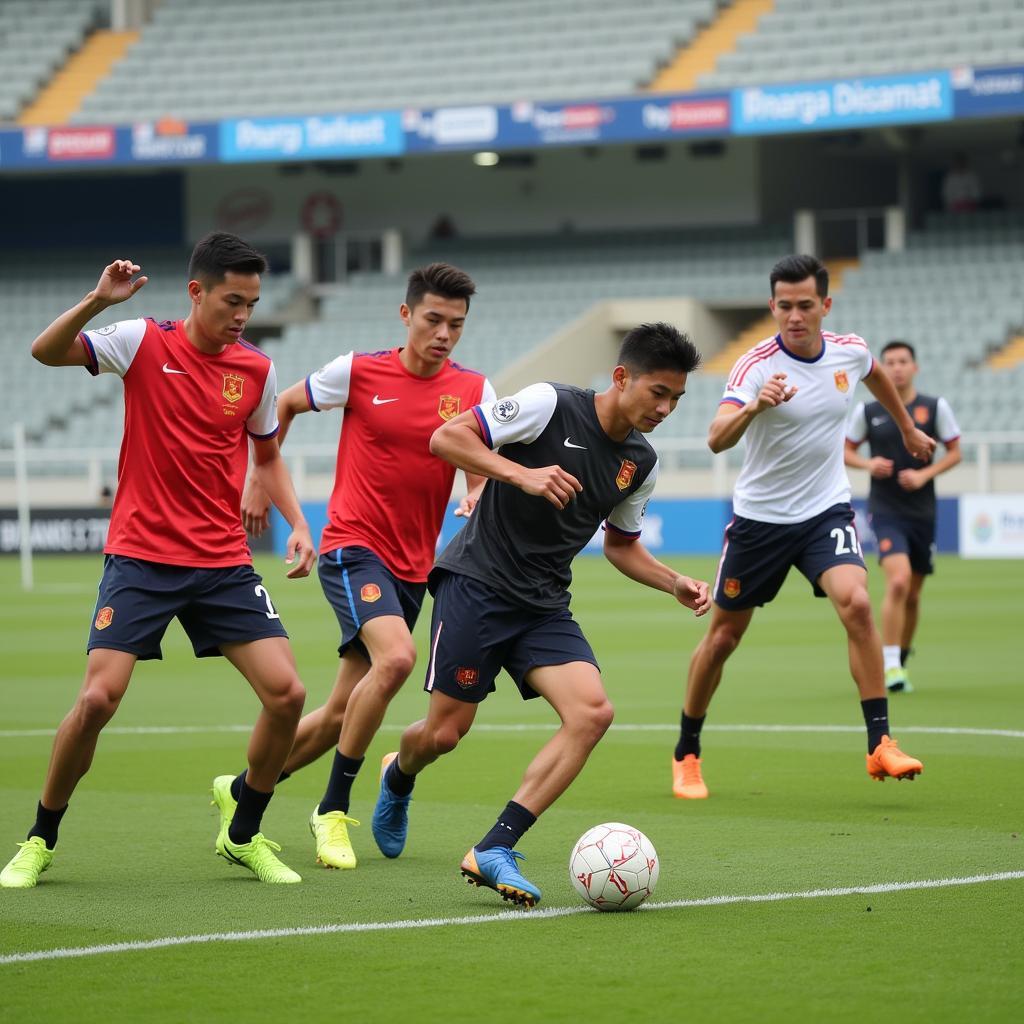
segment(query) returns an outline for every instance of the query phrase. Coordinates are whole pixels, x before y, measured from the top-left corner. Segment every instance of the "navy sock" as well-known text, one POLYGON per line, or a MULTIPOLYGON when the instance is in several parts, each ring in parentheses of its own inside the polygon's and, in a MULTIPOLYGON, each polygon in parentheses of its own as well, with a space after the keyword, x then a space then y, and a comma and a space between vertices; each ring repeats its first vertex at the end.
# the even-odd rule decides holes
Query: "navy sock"
POLYGON ((234 816, 230 825, 228 835, 231 842, 237 845, 248 844, 260 829, 261 819, 274 793, 264 793, 253 789, 243 780, 234 816))
POLYGON ((862 710, 868 734, 868 753, 873 753, 884 735, 891 735, 888 717, 888 701, 886 697, 861 700, 862 710))
POLYGON ((676 747, 674 756, 676 761, 680 761, 689 754, 693 754, 699 758, 701 753, 700 735, 706 716, 698 718, 691 718, 683 712, 681 719, 680 737, 676 747))
POLYGON ((901 666, 905 667, 908 659, 911 653, 911 648, 900 648, 900 658, 901 666))
POLYGON ((334 811, 348 812, 349 808, 351 787, 364 761, 364 758, 349 758, 336 750, 327 788, 318 808, 318 813, 325 814, 334 811))
MULTIPOLYGON (((246 771, 243 771, 233 779, 230 789, 233 799, 237 802, 241 793, 241 789, 246 777, 246 771)), ((278 782, 286 781, 292 774, 286 771, 282 771, 279 776, 278 782)))
POLYGON ((58 831, 61 820, 67 810, 68 804, 59 810, 48 810, 40 801, 37 805, 36 821, 28 833, 27 839, 37 836, 43 838, 47 848, 51 850, 55 848, 58 836, 58 831))
POLYGON ((510 801, 491 829, 475 847, 478 852, 497 847, 513 848, 525 832, 538 820, 529 810, 514 801, 510 801))
POLYGON ((385 782, 392 793, 396 796, 402 797, 411 794, 415 783, 415 775, 408 775, 399 768, 399 760, 397 756, 391 763, 385 773, 385 782))

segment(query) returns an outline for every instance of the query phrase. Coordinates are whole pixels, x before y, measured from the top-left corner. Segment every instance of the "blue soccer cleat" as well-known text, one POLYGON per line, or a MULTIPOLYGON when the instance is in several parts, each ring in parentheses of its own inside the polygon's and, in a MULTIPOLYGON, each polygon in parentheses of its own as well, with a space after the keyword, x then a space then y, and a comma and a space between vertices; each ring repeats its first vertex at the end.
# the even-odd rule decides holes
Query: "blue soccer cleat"
POLYGON ((461 864, 461 872, 470 885, 491 887, 506 900, 528 908, 535 906, 541 900, 541 891, 519 872, 516 859, 525 859, 523 854, 506 847, 496 847, 480 852, 474 847, 466 854, 461 864))
POLYGON ((398 757, 397 753, 391 753, 382 758, 380 791, 373 815, 371 825, 372 834, 381 852, 388 858, 397 858, 403 851, 406 841, 408 829, 408 810, 411 794, 404 796, 397 796, 390 789, 386 781, 387 768, 398 757))

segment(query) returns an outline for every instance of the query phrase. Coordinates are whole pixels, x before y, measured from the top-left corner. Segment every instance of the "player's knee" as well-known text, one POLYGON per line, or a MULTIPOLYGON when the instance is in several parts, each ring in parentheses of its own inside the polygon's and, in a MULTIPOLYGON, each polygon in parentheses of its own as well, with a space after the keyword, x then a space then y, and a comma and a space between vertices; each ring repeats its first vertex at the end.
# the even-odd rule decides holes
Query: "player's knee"
POLYGON ((717 662, 724 662, 738 647, 743 633, 734 629, 731 625, 722 625, 710 631, 706 636, 706 642, 713 660, 717 662))
POLYGON ((306 696, 305 688, 297 676, 293 676, 285 685, 281 687, 270 697, 264 701, 264 705, 268 712, 278 718, 298 721, 301 716, 306 696))
POLYGON ((873 631, 873 623, 870 598, 866 588, 858 587, 850 592, 840 606, 840 613, 844 624, 849 632, 864 633, 873 631))
POLYGON ((890 575, 887 581, 887 588, 891 597, 895 600, 901 602, 906 602, 909 598, 911 578, 909 573, 895 573, 890 575))
POLYGON ((613 722, 614 716, 614 706, 606 699, 588 709, 587 722, 595 743, 601 739, 613 722))
POLYGON ((374 666, 374 677, 376 685, 390 698, 400 689, 415 667, 416 657, 415 647, 411 645, 397 647, 375 661, 374 666))
POLYGON ((76 711, 80 722, 86 729, 101 729, 113 716, 120 702, 120 696, 112 692, 100 683, 96 683, 85 688, 78 698, 76 711))
POLYGON ((433 730, 432 737, 433 752, 437 756, 441 756, 454 750, 462 738, 463 733, 454 722, 442 722, 433 730))

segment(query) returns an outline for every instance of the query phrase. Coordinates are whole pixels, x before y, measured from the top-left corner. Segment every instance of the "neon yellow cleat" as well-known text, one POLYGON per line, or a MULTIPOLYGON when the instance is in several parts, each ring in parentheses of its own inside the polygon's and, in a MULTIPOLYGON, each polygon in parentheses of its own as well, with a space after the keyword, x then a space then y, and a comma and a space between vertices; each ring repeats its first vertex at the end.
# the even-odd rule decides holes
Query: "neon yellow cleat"
POLYGON ((19 851, 6 866, 0 874, 0 887, 11 888, 28 888, 36 886, 39 876, 49 868, 55 852, 47 848, 42 837, 34 836, 19 844, 19 851))
POLYGON ((906 693, 914 692, 908 676, 904 667, 894 667, 886 670, 885 675, 885 682, 887 691, 891 693, 901 692, 906 693))
POLYGON ((273 884, 293 884, 301 882, 301 876, 288 867, 275 856, 275 851, 281 851, 280 845, 268 839, 261 833, 256 833, 250 842, 245 844, 236 844, 231 842, 226 830, 217 838, 216 853, 231 862, 245 867, 252 871, 260 881, 273 884))
POLYGON ((227 833, 237 807, 237 803, 231 793, 231 785, 234 780, 234 776, 228 775, 221 775, 214 779, 211 791, 213 798, 210 804, 218 807, 220 815, 220 824, 218 832, 218 844, 221 837, 226 837, 227 833))
POLYGON ((360 822, 340 811, 333 811, 319 814, 319 803, 314 808, 309 820, 310 830, 316 842, 316 852, 317 862, 328 868, 343 869, 354 869, 357 865, 357 860, 348 833, 348 824, 358 826, 360 822))

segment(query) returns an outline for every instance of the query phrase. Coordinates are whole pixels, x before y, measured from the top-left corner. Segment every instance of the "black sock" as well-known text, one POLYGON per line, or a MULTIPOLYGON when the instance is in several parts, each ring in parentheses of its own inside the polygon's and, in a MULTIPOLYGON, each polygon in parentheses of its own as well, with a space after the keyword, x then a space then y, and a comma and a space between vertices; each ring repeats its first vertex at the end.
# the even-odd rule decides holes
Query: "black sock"
POLYGON ((906 648, 901 647, 900 652, 900 657, 901 667, 905 667, 908 659, 911 653, 911 648, 908 647, 906 648))
POLYGON ((690 718, 683 711, 681 719, 680 738, 676 746, 674 757, 676 761, 680 761, 689 754, 693 754, 699 758, 701 753, 700 736, 706 715, 699 718, 690 718))
POLYGON ((385 773, 385 781, 390 791, 396 796, 402 797, 411 794, 415 783, 415 775, 408 775, 400 769, 397 756, 391 763, 385 773))
POLYGON ((237 803, 237 807, 228 832, 230 841, 237 845, 248 844, 260 829, 261 820, 273 794, 261 792, 253 789, 243 780, 237 803))
POLYGON ((498 846, 513 848, 525 832, 538 820, 529 810, 514 801, 510 801, 505 808, 491 829, 475 847, 476 851, 484 851, 498 846))
MULTIPOLYGON (((242 785, 246 777, 246 771, 242 771, 239 775, 235 777, 231 784, 230 790, 233 798, 237 804, 241 790, 242 785)), ((279 776, 278 781, 281 782, 291 777, 291 773, 286 771, 282 771, 279 776)))
POLYGON ((37 812, 36 821, 28 833, 27 839, 37 836, 43 838, 47 848, 51 850, 55 848, 58 836, 58 831, 61 820, 67 810, 68 805, 57 811, 46 809, 40 801, 37 805, 37 812))
POLYGON ((318 813, 323 814, 334 811, 348 812, 350 801, 350 791, 355 778, 363 763, 364 758, 348 758, 335 749, 334 760, 326 791, 318 807, 318 813))
POLYGON ((888 718, 888 701, 886 697, 861 700, 862 710, 868 734, 868 752, 872 754, 884 735, 891 735, 888 718))

